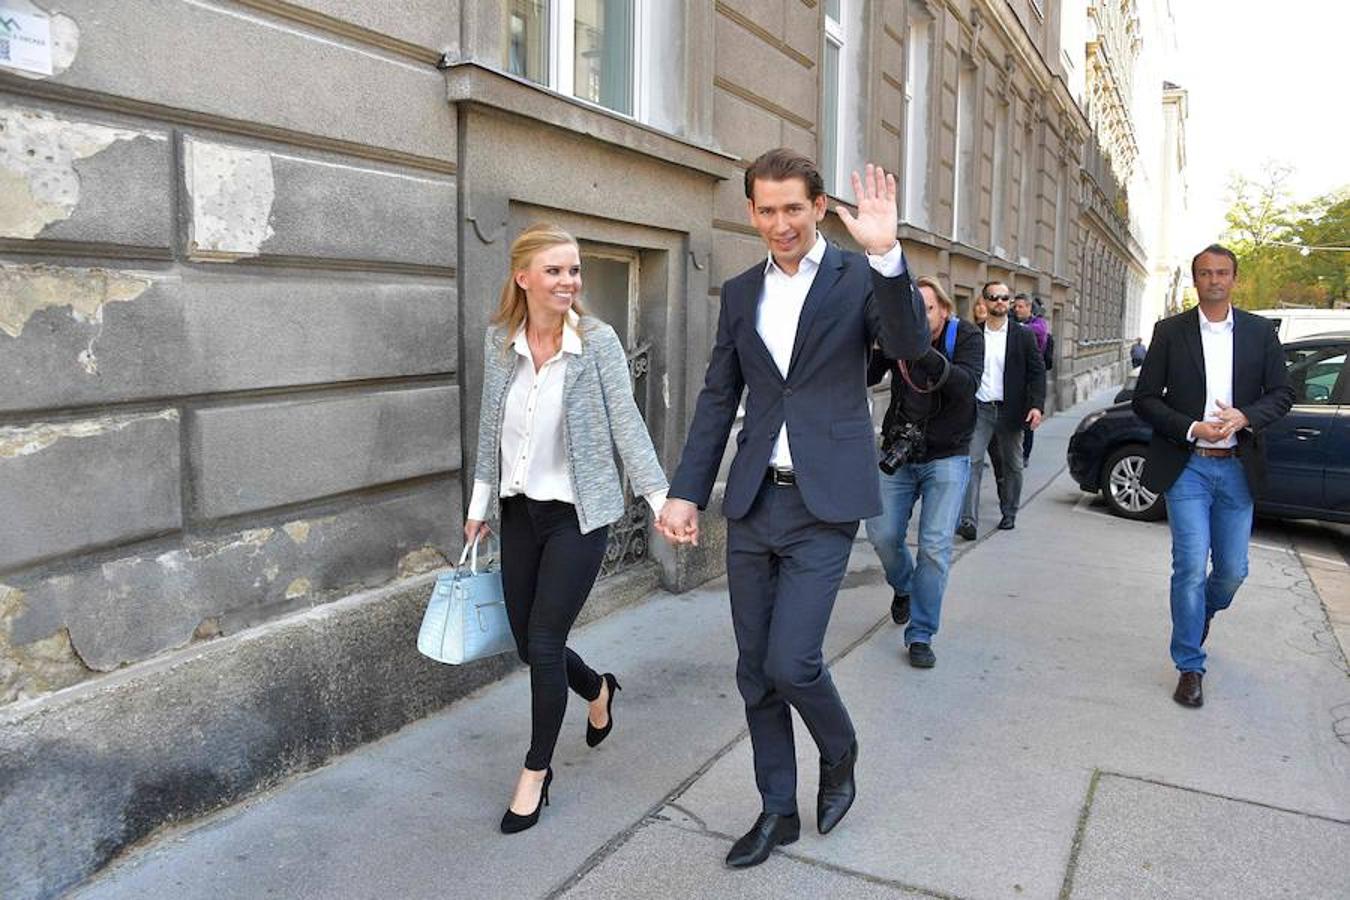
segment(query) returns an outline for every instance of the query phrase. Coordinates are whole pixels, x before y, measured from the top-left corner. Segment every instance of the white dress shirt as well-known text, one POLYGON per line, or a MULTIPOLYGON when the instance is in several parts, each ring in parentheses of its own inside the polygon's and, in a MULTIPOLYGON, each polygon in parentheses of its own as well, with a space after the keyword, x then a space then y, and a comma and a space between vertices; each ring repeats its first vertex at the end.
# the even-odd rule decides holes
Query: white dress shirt
MULTIPOLYGON (((1218 400, 1231 407, 1233 399, 1232 393, 1234 348, 1234 316, 1230 303, 1226 318, 1219 322, 1210 322, 1201 310, 1198 317, 1205 372, 1206 398, 1204 420, 1213 421, 1219 409, 1218 400)), ((1187 437, 1201 447, 1221 448, 1232 447, 1237 444, 1236 435, 1230 435, 1217 442, 1195 439, 1193 435, 1196 422, 1188 430, 1187 437)))
POLYGON ((983 331, 984 339, 984 365, 980 385, 975 395, 978 402, 1001 402, 1004 398, 1004 381, 1008 335, 1011 327, 1006 321, 1003 328, 997 330, 989 328, 987 322, 983 331))
MULTIPOLYGON (((536 371, 524 326, 516 334, 512 346, 518 358, 504 406, 500 446, 500 498, 523 495, 535 500, 576 504, 564 439, 564 405, 563 390, 568 356, 579 356, 582 352, 577 313, 569 310, 564 323, 560 350, 536 371)), ((485 517, 489 503, 491 487, 490 483, 475 480, 466 518, 480 521, 485 517)), ((645 498, 657 514, 665 500, 666 491, 656 491, 645 498)))
MULTIPOLYGON (((795 274, 791 276, 778 266, 770 252, 766 263, 764 283, 757 312, 756 329, 773 358, 781 374, 786 378, 793 351, 801 312, 827 247, 825 237, 817 231, 817 241, 801 261, 795 274)), ((903 251, 897 243, 883 256, 868 255, 869 265, 884 277, 896 277, 904 271, 903 251)), ((770 460, 772 467, 791 470, 792 462, 786 420, 777 437, 770 460)))

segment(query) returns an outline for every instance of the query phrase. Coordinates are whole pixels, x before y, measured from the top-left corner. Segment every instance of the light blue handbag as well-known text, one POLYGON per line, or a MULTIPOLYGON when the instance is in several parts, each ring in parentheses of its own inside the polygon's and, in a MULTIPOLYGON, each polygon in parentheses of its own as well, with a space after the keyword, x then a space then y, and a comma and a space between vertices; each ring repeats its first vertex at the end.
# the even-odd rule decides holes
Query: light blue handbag
POLYGON ((515 649, 504 602, 500 571, 485 565, 484 571, 478 572, 478 539, 472 545, 466 546, 456 567, 451 571, 440 574, 424 615, 418 637, 418 649, 423 655, 440 662, 458 665, 515 649), (469 569, 463 567, 471 551, 469 569))

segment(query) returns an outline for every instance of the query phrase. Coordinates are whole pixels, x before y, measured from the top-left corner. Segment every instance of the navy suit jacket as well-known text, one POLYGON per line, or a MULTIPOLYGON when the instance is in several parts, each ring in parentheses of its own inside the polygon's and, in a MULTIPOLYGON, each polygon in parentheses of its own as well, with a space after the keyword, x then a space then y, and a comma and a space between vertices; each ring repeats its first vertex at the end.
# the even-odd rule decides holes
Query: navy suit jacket
MULTIPOLYGON (((1146 487, 1155 492, 1166 491, 1186 467, 1193 447, 1185 435, 1193 422, 1203 420, 1207 385, 1197 306, 1157 322, 1132 400, 1132 409, 1154 429, 1141 479, 1146 487)), ((1264 442, 1260 431, 1288 413, 1295 395, 1289 384, 1283 351, 1270 321, 1234 307, 1232 404, 1245 414, 1251 426, 1237 433, 1237 451, 1253 494, 1261 490, 1265 481, 1264 442)))
POLYGON ((788 372, 784 378, 755 326, 764 282, 764 261, 727 281, 722 287, 717 335, 684 450, 668 495, 707 507, 743 390, 747 390, 744 423, 737 439, 737 452, 729 472, 723 510, 729 520, 746 516, 763 482, 779 430, 786 420, 796 482, 806 507, 816 518, 828 522, 853 522, 881 513, 876 444, 866 382, 869 351, 878 339, 887 357, 910 360, 923 356, 928 346, 928 330, 922 297, 911 282, 906 264, 901 275, 888 279, 875 272, 863 255, 828 245, 802 309, 788 372))

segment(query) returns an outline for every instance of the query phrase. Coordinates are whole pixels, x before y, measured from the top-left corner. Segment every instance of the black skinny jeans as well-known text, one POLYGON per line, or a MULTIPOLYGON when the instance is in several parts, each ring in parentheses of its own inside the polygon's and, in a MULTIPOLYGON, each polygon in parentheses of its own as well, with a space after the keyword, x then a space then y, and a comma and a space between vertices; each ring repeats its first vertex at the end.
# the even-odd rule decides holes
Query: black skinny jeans
POLYGON ((524 767, 538 771, 548 768, 564 717, 569 687, 590 702, 599 696, 602 686, 601 677, 566 645, 566 639, 600 571, 607 542, 607 526, 581 535, 574 506, 561 501, 539 501, 516 495, 501 500, 501 570, 505 605, 520 658, 530 666, 532 705, 532 736, 524 767))

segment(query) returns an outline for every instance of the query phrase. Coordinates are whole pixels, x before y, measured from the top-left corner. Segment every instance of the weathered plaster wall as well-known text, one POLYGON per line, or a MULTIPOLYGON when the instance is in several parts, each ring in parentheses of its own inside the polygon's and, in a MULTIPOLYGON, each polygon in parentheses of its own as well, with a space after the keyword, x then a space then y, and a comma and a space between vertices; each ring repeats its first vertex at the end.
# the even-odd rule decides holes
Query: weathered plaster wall
POLYGON ((58 54, 53 77, 30 77, 0 68, 0 709, 5 737, 0 757, 0 896, 54 895, 167 819, 198 813, 408 722, 475 682, 417 661, 408 632, 420 600, 408 594, 388 611, 374 601, 341 615, 341 634, 303 616, 359 591, 397 587, 457 553, 462 512, 459 353, 457 121, 435 61, 458 44, 458 3, 418 0, 397 4, 63 0, 26 6, 51 13, 58 54), (338 673, 366 671, 375 684, 392 646, 408 652, 384 674, 406 679, 401 699, 375 697, 338 673), (255 704, 249 723, 229 711, 235 699, 255 704), (165 662, 214 648, 196 667, 165 662), (118 727, 155 720, 156 732, 118 727))

